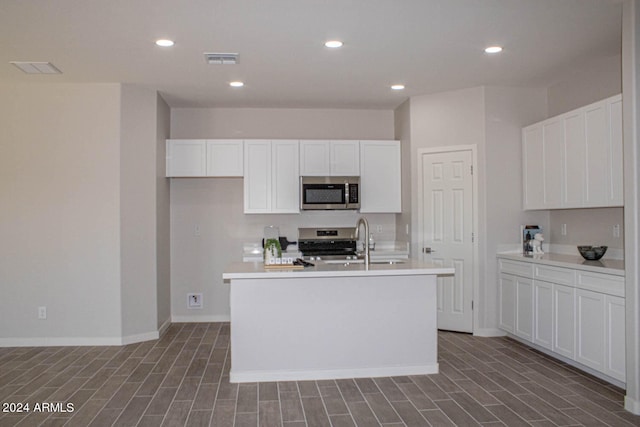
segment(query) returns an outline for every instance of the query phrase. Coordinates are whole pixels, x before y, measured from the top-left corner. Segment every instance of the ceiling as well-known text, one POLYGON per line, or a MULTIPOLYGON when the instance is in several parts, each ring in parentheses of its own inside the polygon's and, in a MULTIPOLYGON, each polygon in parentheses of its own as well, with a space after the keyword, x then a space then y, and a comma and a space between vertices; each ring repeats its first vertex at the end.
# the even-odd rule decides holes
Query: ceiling
POLYGON ((158 90, 171 107, 244 107, 393 109, 411 96, 482 85, 548 87, 591 61, 620 54, 622 0, 100 0, 0 0, 0 83, 81 82, 118 82, 147 85, 158 90), (50 61, 64 73, 60 75, 27 75, 8 62, 12 61, 50 61), (210 65, 205 62, 203 52, 238 52, 240 62, 235 65, 210 65), (160 48, 153 43, 161 37, 176 40, 173 48, 160 48), (345 45, 336 51, 324 47, 325 40, 340 39, 345 45), (482 49, 495 44, 504 46, 502 54, 488 55, 482 49), (405 91, 391 91, 390 84, 405 83, 405 91), (232 79, 246 82, 243 88, 228 87, 232 79))

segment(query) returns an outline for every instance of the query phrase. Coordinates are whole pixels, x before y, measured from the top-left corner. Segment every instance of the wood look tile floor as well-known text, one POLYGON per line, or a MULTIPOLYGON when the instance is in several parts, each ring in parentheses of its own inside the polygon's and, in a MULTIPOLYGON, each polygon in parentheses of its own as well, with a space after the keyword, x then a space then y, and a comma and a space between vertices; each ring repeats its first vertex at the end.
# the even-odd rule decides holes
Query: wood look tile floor
POLYGON ((9 403, 30 403, 31 413, 0 412, 0 426, 287 426, 473 426, 639 426, 640 417, 624 411, 622 390, 507 338, 481 338, 449 332, 439 332, 440 373, 435 375, 312 381, 230 384, 229 323, 200 323, 196 324, 173 324, 161 339, 122 347, 66 347, 0 348, 0 399, 3 409, 12 409, 9 403), (73 411, 33 412, 34 404, 53 403, 73 404, 73 411))

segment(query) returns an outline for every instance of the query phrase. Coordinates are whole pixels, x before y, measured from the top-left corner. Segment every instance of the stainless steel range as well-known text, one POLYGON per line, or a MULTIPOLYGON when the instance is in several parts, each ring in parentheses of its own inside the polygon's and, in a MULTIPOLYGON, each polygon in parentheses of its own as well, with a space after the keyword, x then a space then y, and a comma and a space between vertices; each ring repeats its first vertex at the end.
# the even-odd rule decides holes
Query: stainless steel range
POLYGON ((325 260, 340 259, 349 260, 357 258, 356 248, 357 242, 355 236, 355 228, 351 227, 337 227, 333 228, 298 228, 298 249, 302 253, 305 260, 325 260))

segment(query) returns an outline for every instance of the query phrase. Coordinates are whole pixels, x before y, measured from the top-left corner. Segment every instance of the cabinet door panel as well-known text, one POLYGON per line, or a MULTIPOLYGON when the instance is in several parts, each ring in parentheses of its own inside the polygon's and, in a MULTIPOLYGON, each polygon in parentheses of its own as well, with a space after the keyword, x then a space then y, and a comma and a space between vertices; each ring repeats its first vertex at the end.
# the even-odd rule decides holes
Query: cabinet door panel
POLYGON ((300 155, 299 168, 300 176, 330 176, 330 141, 300 141, 300 155))
POLYGON ((572 287, 555 284, 553 286, 553 324, 554 329, 552 350, 562 355, 571 359, 575 359, 575 338, 576 334, 575 307, 575 289, 572 287))
POLYGON ((534 321, 533 342, 548 349, 552 349, 553 321, 553 287, 551 283, 540 281, 534 281, 534 321))
POLYGON ((401 212, 401 162, 400 145, 398 141, 361 141, 360 146, 361 187, 360 191, 361 205, 360 212, 365 213, 396 213, 401 212))
POLYGON ((207 161, 206 164, 207 176, 216 177, 234 177, 243 176, 243 140, 209 140, 206 144, 207 161))
POLYGON ((622 125, 622 102, 621 97, 617 98, 609 104, 610 124, 609 153, 610 155, 608 168, 610 180, 609 187, 609 200, 608 205, 613 206, 623 206, 624 202, 623 185, 623 148, 622 125))
POLYGON ((533 342, 533 282, 531 279, 519 278, 516 279, 516 327, 515 334, 520 337, 533 342))
POLYGON ((604 295, 586 290, 576 289, 577 326, 576 347, 576 359, 577 361, 600 371, 604 371, 605 363, 604 359, 605 351, 605 310, 604 295))
POLYGON ((607 326, 606 331, 606 338, 607 342, 606 349, 606 364, 605 373, 621 381, 626 381, 625 353, 626 349, 625 324, 625 302, 624 298, 610 296, 606 296, 605 302, 606 306, 606 322, 607 326))
POLYGON ((330 159, 330 168, 332 176, 360 176, 360 162, 359 141, 331 141, 330 159))
POLYGON ((206 170, 206 148, 204 140, 166 140, 166 146, 167 154, 166 177, 201 177, 205 176, 206 170))
POLYGON ((565 207, 578 207, 582 206, 584 197, 586 176, 585 173, 586 162, 585 127, 585 115, 579 111, 568 115, 564 116, 565 138, 564 171, 564 189, 563 194, 565 207))
POLYGON ((609 191, 608 188, 609 180, 607 179, 608 171, 608 142, 609 134, 608 129, 609 123, 607 115, 606 103, 599 103, 586 110, 585 115, 586 143, 586 154, 587 158, 586 169, 586 189, 584 202, 586 207, 603 206, 607 204, 609 191))
POLYGON ((510 333, 515 333, 515 287, 516 277, 511 275, 502 273, 499 278, 499 325, 500 329, 510 333))
POLYGON ((244 170, 246 171, 244 179, 244 209, 245 213, 268 213, 271 209, 271 145, 270 141, 245 141, 244 148, 245 152, 244 157, 244 170))
POLYGON ((539 165, 539 173, 543 174, 544 178, 544 206, 550 208, 560 208, 562 201, 563 156, 564 146, 564 135, 563 122, 559 119, 551 122, 546 122, 543 126, 543 150, 544 160, 543 164, 539 165))
POLYGON ((272 141, 272 207, 271 211, 274 213, 299 213, 299 176, 298 165, 299 153, 297 141, 272 141))

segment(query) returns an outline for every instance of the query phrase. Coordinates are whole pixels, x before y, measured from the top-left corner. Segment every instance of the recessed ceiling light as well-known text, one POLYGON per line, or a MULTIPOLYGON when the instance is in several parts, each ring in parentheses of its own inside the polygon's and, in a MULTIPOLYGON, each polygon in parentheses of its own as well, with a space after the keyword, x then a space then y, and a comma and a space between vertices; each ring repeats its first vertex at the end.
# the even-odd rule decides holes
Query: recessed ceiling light
POLYGON ((405 89, 405 86, 402 84, 395 84, 391 86, 391 89, 396 90, 401 90, 405 89))
POLYGON ((485 52, 488 53, 498 53, 502 51, 504 49, 500 46, 492 46, 485 48, 485 52))
POLYGON ((174 45, 174 41, 166 39, 160 39, 155 42, 156 44, 157 45, 163 47, 170 47, 174 45))
POLYGON ((241 81, 233 81, 228 84, 232 87, 243 87, 244 85, 245 84, 241 81))
POLYGON ((343 46, 343 42, 342 42, 338 40, 333 40, 325 42, 325 46, 329 48, 338 48, 343 46))

